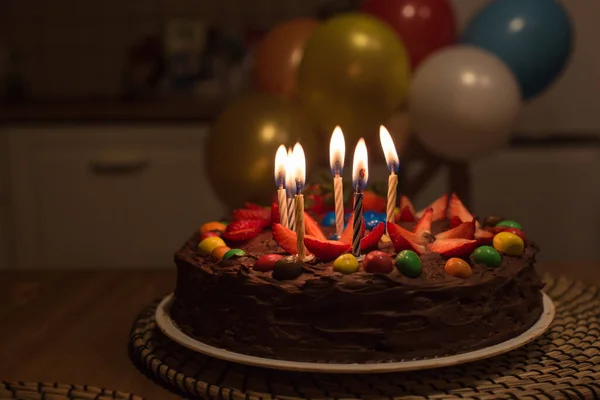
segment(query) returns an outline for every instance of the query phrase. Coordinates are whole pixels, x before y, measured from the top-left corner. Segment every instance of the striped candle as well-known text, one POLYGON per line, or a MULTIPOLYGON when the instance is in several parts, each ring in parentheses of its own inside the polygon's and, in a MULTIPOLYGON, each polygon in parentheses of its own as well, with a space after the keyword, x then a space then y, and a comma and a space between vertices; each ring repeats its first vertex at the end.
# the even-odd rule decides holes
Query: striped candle
POLYGON ((362 237, 361 233, 362 231, 362 226, 363 217, 362 219, 363 205, 363 196, 362 192, 358 191, 354 194, 354 208, 353 231, 352 248, 352 252, 355 257, 360 257, 360 244, 362 237))
POLYGON ((366 145, 364 140, 362 137, 358 142, 355 150, 353 164, 353 187, 355 188, 354 203, 353 229, 352 252, 354 256, 359 257, 360 255, 360 242, 362 238, 362 228, 363 218, 362 214, 363 210, 363 195, 362 190, 364 190, 367 184, 368 178, 368 155, 366 145))

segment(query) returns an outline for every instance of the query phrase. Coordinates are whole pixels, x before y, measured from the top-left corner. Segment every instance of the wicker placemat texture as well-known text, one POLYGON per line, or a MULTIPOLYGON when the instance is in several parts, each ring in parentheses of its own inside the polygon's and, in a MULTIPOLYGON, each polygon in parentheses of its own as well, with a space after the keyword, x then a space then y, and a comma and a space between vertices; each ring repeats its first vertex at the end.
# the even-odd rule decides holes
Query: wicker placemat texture
POLYGON ((273 399, 291 400, 302 399, 465 399, 503 399, 508 398, 529 399, 600 398, 600 288, 580 281, 544 276, 547 285, 545 291, 552 297, 556 307, 556 317, 548 332, 534 342, 506 354, 473 363, 440 369, 391 374, 324 374, 278 371, 235 364, 204 356, 180 346, 164 336, 156 327, 154 319, 155 303, 141 312, 133 326, 130 339, 130 352, 132 359, 142 371, 164 386, 186 397, 238 400, 273 399))
POLYGON ((16 399, 21 400, 144 400, 140 397, 129 393, 83 385, 67 385, 55 383, 27 382, 10 382, 0 381, 0 400, 16 399))

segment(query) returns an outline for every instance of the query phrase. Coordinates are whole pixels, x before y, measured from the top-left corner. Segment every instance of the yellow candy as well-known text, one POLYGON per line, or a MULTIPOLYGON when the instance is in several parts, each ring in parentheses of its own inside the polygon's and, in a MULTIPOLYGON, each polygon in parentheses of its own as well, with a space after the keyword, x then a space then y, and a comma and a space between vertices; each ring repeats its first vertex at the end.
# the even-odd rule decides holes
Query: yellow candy
POLYGON ((509 255, 513 255, 517 256, 522 254, 524 250, 524 243, 522 239, 518 236, 512 233, 508 232, 500 232, 494 236, 493 241, 493 246, 497 251, 502 252, 509 255))
POLYGON ((334 261, 333 265, 334 271, 343 273, 344 274, 349 274, 353 273, 357 271, 359 267, 358 261, 354 255, 348 253, 341 255, 334 261))
POLYGON ((221 261, 221 260, 226 252, 227 253, 230 249, 231 250, 228 246, 217 246, 219 247, 215 247, 211 253, 212 257, 217 261, 221 261))
POLYGON ((469 264, 465 261, 459 258, 450 258, 446 263, 444 268, 446 273, 449 275, 459 278, 468 279, 472 274, 472 270, 469 264))
POLYGON ((198 245, 198 248, 201 254, 205 256, 211 255, 212 251, 217 247, 226 246, 225 242, 219 237, 214 236, 203 239, 198 245))
POLYGON ((212 231, 224 232, 226 229, 226 225, 220 222, 214 221, 203 224, 200 229, 200 233, 204 233, 212 231))

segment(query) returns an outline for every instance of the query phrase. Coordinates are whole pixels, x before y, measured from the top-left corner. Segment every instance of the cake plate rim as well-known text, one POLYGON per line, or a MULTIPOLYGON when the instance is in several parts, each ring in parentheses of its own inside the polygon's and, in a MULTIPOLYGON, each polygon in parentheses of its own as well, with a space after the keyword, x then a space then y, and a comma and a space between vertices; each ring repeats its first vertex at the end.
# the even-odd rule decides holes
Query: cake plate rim
POLYGON ((170 293, 163 298, 158 305, 155 312, 155 321, 161 332, 170 339, 183 346, 199 353, 225 361, 262 368, 300 372, 353 374, 362 373, 376 374, 381 373, 404 372, 449 367, 485 359, 509 352, 527 344, 544 334, 550 326, 554 318, 556 310, 553 301, 545 292, 541 291, 543 299, 543 310, 539 318, 530 328, 519 335, 501 343, 472 351, 448 356, 411 360, 389 362, 367 363, 322 363, 282 360, 248 355, 209 345, 187 335, 180 329, 170 316, 170 309, 174 300, 174 293, 170 293))

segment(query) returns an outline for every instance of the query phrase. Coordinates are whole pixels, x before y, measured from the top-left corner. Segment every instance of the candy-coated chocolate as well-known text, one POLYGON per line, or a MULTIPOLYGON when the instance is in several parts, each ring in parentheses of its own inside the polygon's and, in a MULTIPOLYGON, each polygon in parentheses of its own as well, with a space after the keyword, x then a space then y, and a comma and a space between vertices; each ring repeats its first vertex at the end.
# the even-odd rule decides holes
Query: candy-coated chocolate
POLYGON ((404 275, 410 278, 416 278, 420 276, 422 272, 422 264, 420 258, 414 251, 410 250, 402 250, 397 256, 395 261, 395 265, 398 270, 404 275))
POLYGON ((377 250, 372 251, 366 255, 362 263, 363 268, 366 272, 373 273, 378 273, 387 274, 393 271, 394 267, 394 261, 389 253, 384 252, 377 250))
POLYGON ((381 213, 378 213, 373 211, 363 212, 363 217, 365 221, 365 228, 369 230, 371 230, 375 228, 380 222, 386 222, 386 215, 381 213))
POLYGON ((472 255, 474 262, 486 265, 488 267, 492 268, 496 268, 501 265, 502 259, 500 255, 497 250, 490 246, 481 246, 474 251, 472 255))
POLYGON ((334 232, 335 233, 330 234, 328 238, 330 240, 340 240, 340 236, 336 235, 338 234, 334 232))
POLYGON ((221 232, 217 231, 209 231, 201 234, 200 233, 199 241, 201 241, 209 237, 219 237, 221 236, 221 232))
POLYGON ((276 263, 284 257, 283 255, 279 254, 266 254, 258 258, 253 267, 254 270, 265 272, 273 270, 276 263))
POLYGON ((444 269, 447 274, 459 278, 466 279, 472 276, 472 270, 469 264, 465 261, 459 258, 449 258, 445 264, 444 269))
POLYGON ((496 216, 492 215, 493 216, 488 216, 484 218, 483 222, 483 226, 488 226, 493 227, 497 225, 500 222, 504 220, 504 218, 500 216, 496 216))
POLYGON ((508 227, 513 228, 522 229, 522 225, 517 222, 512 220, 502 220, 495 225, 498 227, 508 227))
POLYGON ((323 226, 327 227, 331 227, 335 226, 336 222, 336 216, 334 210, 330 212, 326 213, 322 219, 321 224, 323 226))
POLYGON ((227 246, 219 246, 214 248, 211 254, 211 255, 216 261, 220 261, 229 250, 232 250, 227 246))
POLYGON ((522 239, 518 236, 512 233, 506 232, 500 232, 494 236, 493 241, 493 247, 499 252, 517 256, 522 254, 524 250, 524 243, 522 239))
POLYGON ((304 263, 301 261, 296 259, 282 258, 275 263, 273 270, 272 277, 277 280, 293 280, 302 275, 304 263))
POLYGON ((200 227, 200 233, 203 233, 212 231, 223 232, 226 230, 227 224, 220 222, 216 221, 212 221, 204 224, 200 227))
POLYGON ((358 261, 354 255, 348 253, 341 255, 334 261, 333 266, 334 271, 339 272, 345 274, 349 274, 353 273, 357 271, 359 267, 358 261))
POLYGON ((509 227, 500 227, 502 233, 503 232, 507 232, 512 233, 518 236, 525 242, 527 241, 526 236, 522 230, 517 228, 509 227))
POLYGON ((220 237, 216 236, 211 236, 213 237, 208 237, 199 242, 198 247, 200 254, 206 256, 211 255, 212 251, 217 247, 226 246, 226 244, 220 237))
POLYGON ((223 257, 223 259, 227 260, 232 258, 234 257, 238 257, 245 256, 246 254, 246 252, 244 250, 240 249, 231 249, 225 253, 223 257))

